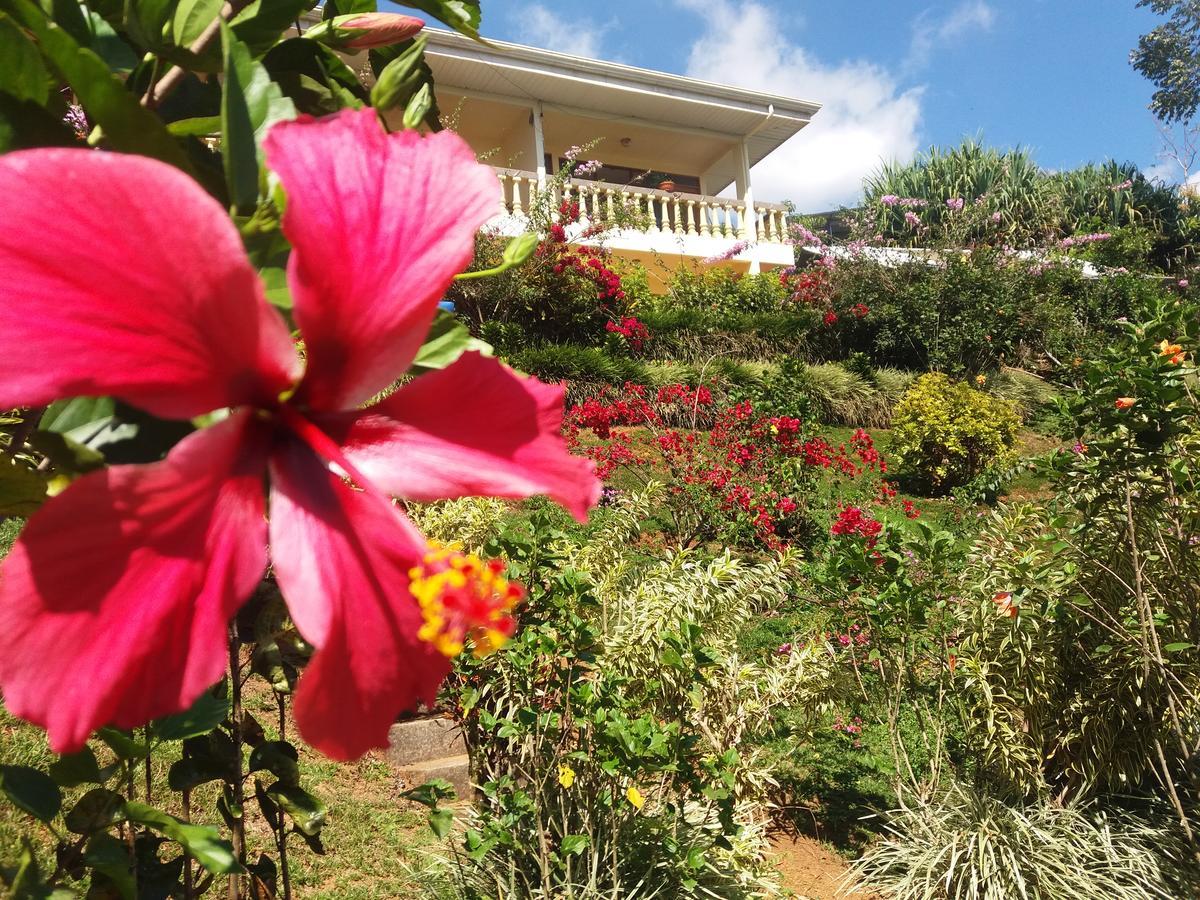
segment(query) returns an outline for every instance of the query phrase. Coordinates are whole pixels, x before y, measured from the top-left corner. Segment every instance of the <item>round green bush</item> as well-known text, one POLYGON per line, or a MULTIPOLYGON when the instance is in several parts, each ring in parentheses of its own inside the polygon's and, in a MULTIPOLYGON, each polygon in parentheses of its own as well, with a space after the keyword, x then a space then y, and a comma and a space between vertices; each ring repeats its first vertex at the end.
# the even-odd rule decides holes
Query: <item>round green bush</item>
POLYGON ((929 373, 918 378, 899 402, 893 416, 891 459, 900 471, 934 492, 943 492, 972 480, 986 468, 1009 454, 1019 427, 1019 420, 1014 403, 990 395, 940 373, 929 373))

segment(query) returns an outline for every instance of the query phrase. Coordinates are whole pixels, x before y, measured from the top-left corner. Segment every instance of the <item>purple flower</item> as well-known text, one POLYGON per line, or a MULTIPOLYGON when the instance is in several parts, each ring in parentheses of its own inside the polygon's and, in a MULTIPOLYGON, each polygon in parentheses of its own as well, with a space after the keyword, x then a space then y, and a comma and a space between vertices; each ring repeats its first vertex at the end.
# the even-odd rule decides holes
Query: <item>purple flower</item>
POLYGON ((908 225, 914 228, 919 228, 921 225, 921 218, 910 210, 905 212, 904 217, 905 220, 908 225))
POLYGON ((964 200, 961 198, 952 198, 945 201, 948 208, 953 211, 961 211, 964 207, 964 200))
POLYGON ((901 199, 897 195, 889 194, 880 198, 881 204, 888 207, 893 207, 898 205, 901 203, 901 199))
POLYGON ((995 212, 990 216, 992 223, 998 223, 1002 222, 1003 217, 1001 212, 995 212))
POLYGON ((1177 283, 1180 288, 1185 288, 1189 287, 1189 283, 1188 279, 1184 278, 1178 281, 1177 283))

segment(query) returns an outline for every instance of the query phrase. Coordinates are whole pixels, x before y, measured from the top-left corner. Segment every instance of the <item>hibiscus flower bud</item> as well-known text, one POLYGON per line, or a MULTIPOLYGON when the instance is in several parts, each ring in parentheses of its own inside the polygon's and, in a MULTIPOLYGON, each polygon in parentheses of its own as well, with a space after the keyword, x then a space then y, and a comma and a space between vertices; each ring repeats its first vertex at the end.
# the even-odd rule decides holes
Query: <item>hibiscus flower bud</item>
POLYGON ((1115 408, 1119 410, 1127 410, 1133 406, 1137 402, 1136 398, 1128 397, 1121 397, 1116 399, 1115 404, 1115 408))
POLYGON ((527 232, 509 241, 503 253, 503 261, 506 266, 519 266, 531 257, 539 244, 539 236, 532 232, 527 232))
POLYGON ((379 74, 371 92, 372 106, 377 110, 384 111, 402 105, 406 106, 422 84, 426 83, 426 71, 423 65, 423 55, 428 39, 424 34, 414 39, 413 44, 388 63, 379 74))
POLYGON ((424 26, 424 21, 415 17, 401 14, 377 12, 343 15, 322 22, 305 33, 305 37, 318 41, 334 49, 352 51, 382 47, 402 42, 418 33, 424 26))
POLYGON ((511 612, 524 595, 522 587, 505 579, 503 561, 495 559, 484 561, 474 554, 465 554, 455 547, 430 542, 429 549, 421 564, 409 570, 410 591, 418 602, 425 621, 417 636, 434 645, 443 655, 453 658, 461 653, 468 638, 473 642, 475 656, 483 656, 501 647, 515 631, 515 621, 511 612))
POLYGON ((433 100, 429 82, 424 82, 417 90, 407 104, 403 117, 403 126, 407 129, 416 129, 424 122, 432 106, 433 100))

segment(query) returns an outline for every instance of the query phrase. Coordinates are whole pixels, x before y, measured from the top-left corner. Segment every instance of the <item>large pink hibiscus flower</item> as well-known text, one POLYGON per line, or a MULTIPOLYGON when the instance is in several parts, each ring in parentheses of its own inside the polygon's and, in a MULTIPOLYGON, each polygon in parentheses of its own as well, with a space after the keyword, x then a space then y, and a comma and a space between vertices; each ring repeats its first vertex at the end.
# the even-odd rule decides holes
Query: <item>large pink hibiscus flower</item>
POLYGON ((432 696, 450 666, 445 654, 474 626, 503 630, 494 574, 431 550, 389 496, 421 501, 469 495, 550 495, 582 519, 600 491, 589 462, 568 455, 559 434, 563 393, 474 353, 416 380, 374 405, 361 408, 408 370, 450 281, 472 259, 474 231, 498 208, 499 183, 455 134, 383 133, 370 109, 277 125, 265 141, 268 161, 288 191, 283 230, 293 246, 287 275, 307 356, 302 366, 282 318, 269 306, 228 215, 187 176, 148 158, 74 149, 40 149, 0 156, 0 407, 34 406, 72 395, 112 395, 160 417, 184 419, 227 408, 228 417, 185 438, 159 463, 111 467, 79 479, 32 518, 0 570, 0 689, 11 712, 45 726, 55 751, 74 751, 102 724, 130 727, 185 708, 225 671, 227 623, 263 576, 269 559, 299 631, 318 649, 297 687, 294 712, 304 739, 331 756, 347 760, 384 744, 396 713, 432 696), (438 578, 457 564, 460 576, 438 578))

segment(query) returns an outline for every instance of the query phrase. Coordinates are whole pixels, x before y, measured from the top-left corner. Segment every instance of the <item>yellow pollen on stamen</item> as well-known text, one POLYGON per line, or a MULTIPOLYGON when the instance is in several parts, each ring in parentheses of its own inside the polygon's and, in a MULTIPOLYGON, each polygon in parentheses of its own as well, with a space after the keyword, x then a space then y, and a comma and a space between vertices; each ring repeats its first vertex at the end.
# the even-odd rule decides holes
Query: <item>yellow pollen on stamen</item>
POLYGON ((453 658, 462 652, 469 638, 476 656, 483 656, 503 646, 516 626, 511 612, 524 595, 522 587, 505 579, 503 564, 497 560, 485 561, 476 555, 463 553, 460 545, 432 542, 420 565, 409 570, 410 591, 418 603, 425 621, 418 633, 419 638, 430 643, 445 656, 453 658))

